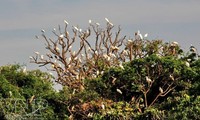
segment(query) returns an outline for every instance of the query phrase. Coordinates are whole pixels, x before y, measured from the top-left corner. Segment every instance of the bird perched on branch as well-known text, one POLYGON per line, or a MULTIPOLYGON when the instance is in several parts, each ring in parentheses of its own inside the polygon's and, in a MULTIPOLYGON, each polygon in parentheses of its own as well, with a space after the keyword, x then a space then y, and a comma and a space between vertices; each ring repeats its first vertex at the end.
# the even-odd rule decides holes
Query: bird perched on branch
POLYGON ((172 81, 174 81, 174 79, 173 75, 169 74, 171 75, 169 76, 172 81))
POLYGON ((135 40, 143 40, 143 38, 142 33, 141 35, 139 29, 136 33, 135 31, 135 40))
POLYGON ((175 41, 171 43, 169 47, 170 51, 171 56, 172 55, 176 55, 178 52, 177 50, 176 52, 177 45, 178 47, 178 42, 175 41))
POLYGON ((92 22, 92 20, 89 20, 89 24, 93 23, 92 22))
POLYGON ((120 89, 116 89, 116 91, 120 94, 122 94, 122 91, 120 89))
POLYGON ((109 18, 105 18, 105 19, 107 22, 107 24, 113 26, 113 24, 107 19, 109 18))
POLYGON ((67 26, 69 23, 65 20, 64 21, 64 22, 67 26))
POLYGON ((149 85, 152 81, 148 76, 146 76, 146 80, 149 85))
POLYGON ((43 33, 45 33, 45 30, 43 29, 40 31, 43 33))
POLYGON ((159 89, 160 93, 163 93, 163 90, 160 86, 159 89))
POLYGON ((191 43, 190 50, 191 52, 196 53, 197 51, 197 50, 191 43))

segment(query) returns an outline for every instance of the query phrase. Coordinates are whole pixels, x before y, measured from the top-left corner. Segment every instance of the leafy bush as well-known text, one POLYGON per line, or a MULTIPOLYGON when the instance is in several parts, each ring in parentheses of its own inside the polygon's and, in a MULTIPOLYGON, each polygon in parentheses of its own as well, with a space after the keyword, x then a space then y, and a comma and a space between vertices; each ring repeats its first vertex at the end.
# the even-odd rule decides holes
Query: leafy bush
POLYGON ((63 117, 66 113, 64 105, 63 103, 59 103, 59 96, 64 96, 60 93, 57 93, 53 88, 52 80, 52 76, 46 73, 44 73, 38 70, 28 71, 24 70, 22 66, 18 65, 8 65, 4 66, 0 66, 0 104, 1 105, 0 110, 0 118, 3 119, 33 119, 33 118, 37 119, 37 117, 42 118, 49 119, 58 118, 63 117), (59 116, 59 113, 60 115, 62 110, 65 110, 63 115, 59 116), (62 107, 63 107, 61 111, 57 108, 62 107))

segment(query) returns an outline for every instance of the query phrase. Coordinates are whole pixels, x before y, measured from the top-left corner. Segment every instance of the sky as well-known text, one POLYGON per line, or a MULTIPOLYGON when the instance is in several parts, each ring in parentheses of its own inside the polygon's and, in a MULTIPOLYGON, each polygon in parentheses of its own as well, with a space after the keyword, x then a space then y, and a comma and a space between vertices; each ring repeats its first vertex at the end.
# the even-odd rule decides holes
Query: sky
MULTIPOLYGON (((34 51, 44 52, 44 42, 41 40, 35 39, 35 35, 41 35, 41 29, 44 29, 49 36, 53 35, 51 31, 59 25, 64 26, 63 20, 67 20, 71 26, 76 25, 85 28, 89 26, 88 21, 90 19, 101 24, 105 24, 106 23, 104 18, 106 17, 116 26, 120 25, 122 29, 122 35, 126 35, 128 37, 133 37, 133 33, 139 30, 143 33, 149 33, 148 39, 161 39, 168 42, 177 41, 183 49, 188 50, 191 43, 200 50, 200 42, 199 38, 200 32, 200 0, 129 0, 60 0, 1 0, 0 3, 0 66, 4 65, 17 63, 26 65, 28 69, 37 69, 38 66, 29 62, 29 56, 34 55, 34 51)), ((44 67, 39 69, 44 70, 44 67)))

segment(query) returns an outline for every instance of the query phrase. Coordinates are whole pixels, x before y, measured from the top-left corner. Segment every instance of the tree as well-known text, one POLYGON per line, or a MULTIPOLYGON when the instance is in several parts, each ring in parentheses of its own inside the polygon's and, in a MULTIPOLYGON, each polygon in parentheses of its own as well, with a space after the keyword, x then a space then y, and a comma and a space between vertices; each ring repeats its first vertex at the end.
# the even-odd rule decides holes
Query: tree
POLYGON ((42 118, 47 119, 66 118, 67 112, 62 112, 60 111, 64 111, 62 107, 67 106, 60 102, 65 100, 68 99, 59 97, 64 95, 61 93, 56 92, 53 88, 52 80, 52 76, 48 73, 42 72, 39 70, 28 71, 21 66, 17 64, 18 65, 11 65, 1 66, 0 69, 0 118, 3 119, 38 119, 42 118))
POLYGON ((35 52, 36 56, 31 56, 30 58, 32 63, 40 64, 38 66, 46 66, 48 70, 55 71, 57 75, 57 79, 56 81, 62 85, 68 86, 74 89, 80 90, 84 89, 84 85, 83 80, 86 79, 94 78, 101 74, 108 68, 116 66, 122 66, 122 62, 130 61, 137 58, 142 58, 151 54, 155 53, 162 56, 169 55, 178 55, 179 49, 177 42, 172 42, 172 44, 162 46, 158 46, 161 41, 160 40, 150 41, 147 40, 143 41, 143 38, 139 31, 135 33, 135 40, 131 39, 126 40, 126 36, 120 37, 121 28, 119 26, 117 31, 115 35, 113 35, 113 30, 114 26, 106 17, 106 29, 100 28, 99 22, 94 24, 89 19, 89 26, 85 31, 73 25, 72 34, 69 34, 68 29, 68 23, 69 22, 65 21, 65 28, 63 33, 60 27, 58 32, 54 30, 53 33, 57 38, 56 40, 52 40, 51 38, 47 38, 43 29, 42 32, 42 36, 46 43, 46 48, 49 52, 41 56, 39 52, 35 52), (79 46, 74 52, 73 49, 79 44, 79 46))
MULTIPOLYGON (((171 102, 184 95, 190 95, 194 104, 192 105, 198 105, 198 99, 199 95, 197 91, 199 87, 199 70, 198 53, 195 47, 190 47, 190 51, 185 54, 177 42, 163 43, 163 40, 147 40, 147 33, 143 37, 140 31, 136 32, 134 38, 126 39, 126 36, 120 37, 121 28, 119 26, 114 36, 113 34, 114 26, 106 17, 106 29, 101 28, 99 23, 93 23, 89 19, 89 26, 85 31, 76 26, 73 26, 72 33, 68 32, 68 23, 66 20, 64 31, 62 31, 59 25, 59 31, 53 31, 53 33, 56 37, 56 41, 47 37, 44 30, 42 30, 42 36, 45 41, 48 52, 44 56, 38 52, 35 52, 36 55, 30 57, 32 63, 39 64, 40 67, 44 66, 49 70, 54 71, 57 75, 56 81, 66 88, 61 92, 68 94, 67 100, 62 101, 67 106, 68 114, 70 119, 86 119, 90 118, 103 119, 160 119, 169 118, 173 111, 170 111, 170 107, 166 107, 167 105, 175 107, 176 111, 181 112, 185 105, 180 102, 185 100, 184 98, 179 102, 177 101, 178 105, 176 106, 171 102), (77 48, 74 46, 80 46, 77 48)), ((199 106, 194 109, 199 111, 199 106)), ((176 116, 180 116, 178 112, 176 116)))

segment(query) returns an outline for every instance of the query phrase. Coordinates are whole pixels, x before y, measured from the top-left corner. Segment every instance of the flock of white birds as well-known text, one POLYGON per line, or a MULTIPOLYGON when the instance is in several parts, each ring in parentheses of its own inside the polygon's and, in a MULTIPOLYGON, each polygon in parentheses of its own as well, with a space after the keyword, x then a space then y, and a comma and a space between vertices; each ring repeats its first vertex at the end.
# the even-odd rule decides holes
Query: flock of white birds
MULTIPOLYGON (((140 31, 139 30, 134 34, 135 36, 135 40, 146 40, 148 36, 148 33, 147 33, 143 35, 142 35, 140 31)), ((83 30, 75 26, 71 26, 74 28, 72 29, 81 33, 82 31, 83 30)), ((147 76, 146 77, 146 81, 148 84, 149 85, 154 81, 152 80, 147 76)), ((112 26, 114 26, 112 22, 109 22, 111 21, 107 18, 105 18, 105 19, 107 23, 107 25, 112 26)), ((36 55, 41 57, 39 58, 42 60, 44 59, 44 55, 40 55, 40 53, 39 52, 35 52, 36 55)), ((171 46, 178 46, 178 42, 175 42, 175 41, 171 43, 171 46)), ((110 49, 114 50, 118 50, 119 48, 116 46, 111 46, 112 48, 110 49)), ((191 50, 193 52, 197 52, 196 48, 195 47, 191 47, 190 51, 191 50)), ((189 60, 187 61, 185 61, 185 65, 188 67, 190 67, 189 60)), ((159 87, 160 94, 162 94, 164 92, 162 88, 163 87, 159 87)), ((110 60, 110 57, 108 55, 104 55, 104 58, 107 58, 107 60, 110 60)), ((63 39, 65 37, 62 33, 60 36, 59 34, 59 38, 63 39)), ((121 69, 125 69, 124 68, 122 64, 121 62, 119 65, 119 66, 121 69)), ((122 94, 122 91, 120 89, 116 89, 117 92, 121 94, 122 94)), ((174 80, 174 79, 173 75, 168 76, 172 79, 170 80, 174 80)), ((64 22, 67 26, 69 23, 65 20, 64 21, 64 22)), ((92 24, 92 20, 89 20, 89 24, 91 25, 92 24)), ((43 29, 40 31, 43 33, 45 33, 45 30, 43 29)), ((30 56, 30 60, 33 60, 33 58, 34 57, 30 56)), ((98 23, 94 23, 98 26, 100 26, 100 24, 98 23)), ((57 47, 56 50, 59 51, 61 50, 57 47)), ((24 68, 23 72, 26 72, 26 68, 24 68)), ((132 40, 128 40, 128 42, 132 42, 132 40)), ((95 50, 95 54, 99 54, 97 53, 96 52, 98 51, 96 51, 95 50)), ((70 46, 69 48, 70 50, 72 46, 70 46)), ((69 61, 71 61, 71 58, 69 58, 69 61)), ((98 70, 97 73, 98 74, 100 74, 98 70)), ((37 39, 40 37, 36 36, 37 39)), ((54 30, 55 31, 56 31, 55 27, 54 30)), ((83 54, 82 56, 84 56, 83 54)), ((53 65, 52 67, 54 67, 53 65)), ((75 55, 75 52, 74 53, 75 55)), ((80 60, 81 62, 81 59, 80 60)))

